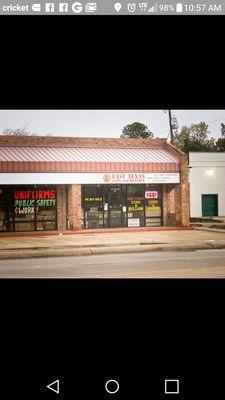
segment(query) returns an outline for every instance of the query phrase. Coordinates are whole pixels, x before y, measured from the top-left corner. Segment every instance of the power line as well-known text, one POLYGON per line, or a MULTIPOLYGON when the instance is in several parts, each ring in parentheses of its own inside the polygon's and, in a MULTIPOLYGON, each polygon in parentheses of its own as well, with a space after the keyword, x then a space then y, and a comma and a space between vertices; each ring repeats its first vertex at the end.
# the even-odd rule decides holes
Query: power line
POLYGON ((217 120, 205 121, 203 122, 209 123, 216 122, 225 121, 225 119, 223 118, 221 118, 217 120))

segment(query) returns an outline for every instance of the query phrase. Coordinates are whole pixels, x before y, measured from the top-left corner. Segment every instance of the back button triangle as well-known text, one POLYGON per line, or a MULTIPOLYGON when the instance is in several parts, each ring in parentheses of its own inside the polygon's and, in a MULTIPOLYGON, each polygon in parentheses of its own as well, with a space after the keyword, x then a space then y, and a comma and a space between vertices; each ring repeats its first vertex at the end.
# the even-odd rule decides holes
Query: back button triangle
POLYGON ((47 384, 47 388, 53 391, 58 394, 59 394, 59 380, 57 380, 53 382, 48 385, 47 384))

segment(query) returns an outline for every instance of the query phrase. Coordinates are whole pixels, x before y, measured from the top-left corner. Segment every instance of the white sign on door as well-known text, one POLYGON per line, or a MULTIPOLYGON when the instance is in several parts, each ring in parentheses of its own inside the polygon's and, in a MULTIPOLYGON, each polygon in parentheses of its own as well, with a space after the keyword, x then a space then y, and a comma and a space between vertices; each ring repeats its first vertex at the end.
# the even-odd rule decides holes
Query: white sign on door
POLYGON ((128 227, 139 227, 140 225, 140 219, 138 218, 134 218, 132 219, 128 219, 128 227))

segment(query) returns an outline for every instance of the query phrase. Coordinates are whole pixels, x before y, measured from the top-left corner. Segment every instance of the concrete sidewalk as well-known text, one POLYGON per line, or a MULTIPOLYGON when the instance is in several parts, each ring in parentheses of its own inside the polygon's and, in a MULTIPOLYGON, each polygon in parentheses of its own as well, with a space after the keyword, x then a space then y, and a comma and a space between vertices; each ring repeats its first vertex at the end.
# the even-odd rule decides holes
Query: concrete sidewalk
POLYGON ((194 229, 184 230, 176 229, 178 230, 169 230, 130 232, 124 232, 108 233, 102 232, 86 234, 47 235, 12 237, 0 237, 0 259, 13 259, 26 258, 66 256, 120 253, 145 252, 154 251, 163 251, 209 249, 225 248, 225 236, 224 232, 218 231, 194 229))

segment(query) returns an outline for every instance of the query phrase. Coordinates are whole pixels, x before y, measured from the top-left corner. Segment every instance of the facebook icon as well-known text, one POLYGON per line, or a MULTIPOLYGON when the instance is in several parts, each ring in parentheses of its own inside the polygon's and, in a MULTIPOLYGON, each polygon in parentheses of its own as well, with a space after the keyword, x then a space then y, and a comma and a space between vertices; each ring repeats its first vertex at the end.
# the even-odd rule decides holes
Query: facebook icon
POLYGON ((68 12, 68 3, 59 3, 59 12, 68 12))
POLYGON ((54 12, 54 3, 45 3, 45 11, 48 12, 54 12))

